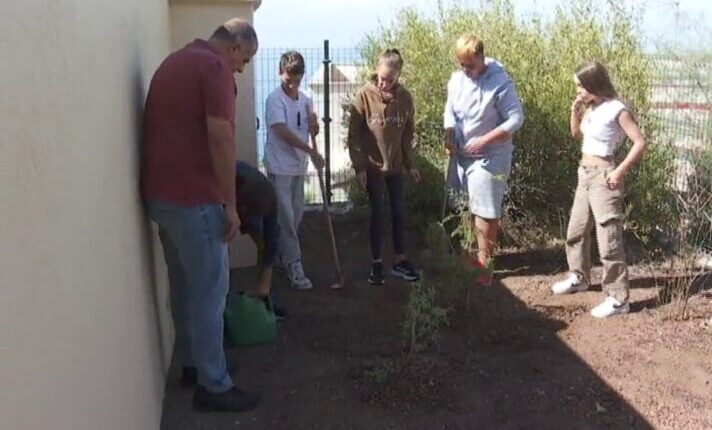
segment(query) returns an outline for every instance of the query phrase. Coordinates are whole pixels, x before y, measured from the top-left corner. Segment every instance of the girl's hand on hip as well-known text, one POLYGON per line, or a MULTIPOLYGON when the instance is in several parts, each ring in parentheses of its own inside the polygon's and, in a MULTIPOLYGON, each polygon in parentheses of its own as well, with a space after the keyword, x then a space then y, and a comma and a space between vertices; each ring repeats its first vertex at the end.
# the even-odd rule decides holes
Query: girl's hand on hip
POLYGON ((606 176, 606 182, 610 190, 618 189, 622 185, 624 176, 622 172, 615 168, 611 173, 606 176))

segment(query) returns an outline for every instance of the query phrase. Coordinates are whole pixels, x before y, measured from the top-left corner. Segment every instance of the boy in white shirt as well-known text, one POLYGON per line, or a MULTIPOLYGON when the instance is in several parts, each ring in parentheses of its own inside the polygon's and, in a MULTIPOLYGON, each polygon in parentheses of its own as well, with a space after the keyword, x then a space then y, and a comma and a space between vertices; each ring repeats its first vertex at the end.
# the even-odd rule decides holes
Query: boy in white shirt
POLYGON ((298 234, 298 228, 302 218, 304 205, 304 179, 310 158, 318 170, 324 167, 324 158, 308 144, 310 134, 316 135, 319 130, 318 121, 311 100, 298 89, 305 72, 305 64, 302 55, 295 51, 288 51, 281 56, 279 67, 280 86, 269 95, 266 102, 266 121, 268 129, 264 153, 264 162, 269 178, 274 185, 277 198, 280 233, 279 245, 280 263, 286 271, 291 286, 298 289, 312 289, 312 283, 305 275, 301 261, 301 250, 298 234))

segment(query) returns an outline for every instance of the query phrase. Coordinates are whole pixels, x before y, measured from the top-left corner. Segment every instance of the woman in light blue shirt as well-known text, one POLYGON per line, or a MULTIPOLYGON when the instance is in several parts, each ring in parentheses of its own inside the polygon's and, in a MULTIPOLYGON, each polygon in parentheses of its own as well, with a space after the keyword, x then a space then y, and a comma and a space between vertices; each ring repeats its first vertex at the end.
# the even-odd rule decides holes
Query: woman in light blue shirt
MULTIPOLYGON (((490 267, 491 254, 498 234, 499 220, 502 215, 502 204, 511 167, 513 147, 512 136, 521 126, 524 120, 523 110, 513 82, 500 63, 484 56, 484 43, 474 35, 466 34, 457 39, 455 50, 456 57, 461 69, 453 73, 448 83, 444 120, 447 152, 453 157, 452 170, 448 173, 451 187, 468 195, 472 227, 477 233, 477 257, 474 262, 477 267, 490 267)), ((477 278, 477 283, 490 286, 492 280, 491 271, 477 278)))

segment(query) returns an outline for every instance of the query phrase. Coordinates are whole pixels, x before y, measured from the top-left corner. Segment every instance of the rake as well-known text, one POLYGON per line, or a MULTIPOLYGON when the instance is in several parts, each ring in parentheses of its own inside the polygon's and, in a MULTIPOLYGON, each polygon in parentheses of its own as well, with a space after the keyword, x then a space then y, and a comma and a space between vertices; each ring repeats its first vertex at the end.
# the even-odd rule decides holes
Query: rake
POLYGON ((453 155, 450 155, 446 164, 446 169, 444 173, 444 185, 442 202, 439 220, 431 225, 429 229, 434 238, 436 239, 438 244, 447 244, 448 250, 451 254, 454 250, 450 237, 445 226, 447 206, 448 206, 449 190, 448 182, 452 165, 453 155))
MULTIPOLYGON (((345 279, 342 272, 340 262, 336 240, 332 221, 327 202, 327 196, 323 174, 323 168, 317 168, 317 175, 322 199, 323 209, 327 223, 330 240, 331 242, 332 254, 334 261, 336 282, 329 287, 332 289, 341 289, 345 284, 345 279)), ((316 141, 314 135, 311 135, 311 144, 314 149, 317 149, 316 141)))

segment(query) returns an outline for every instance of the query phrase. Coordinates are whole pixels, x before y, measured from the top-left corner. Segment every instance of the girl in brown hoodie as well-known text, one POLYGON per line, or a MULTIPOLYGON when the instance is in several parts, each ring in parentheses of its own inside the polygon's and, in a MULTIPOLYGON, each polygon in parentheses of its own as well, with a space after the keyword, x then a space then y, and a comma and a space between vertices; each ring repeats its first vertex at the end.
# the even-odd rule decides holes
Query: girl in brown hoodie
POLYGON ((379 55, 376 65, 374 81, 363 86, 357 94, 352 104, 349 121, 348 146, 351 160, 359 185, 367 191, 371 208, 370 238, 373 261, 368 283, 379 285, 385 282, 384 267, 381 255, 384 190, 388 190, 392 221, 392 230, 395 258, 391 271, 392 275, 411 282, 419 280, 419 274, 405 257, 404 199, 403 184, 405 171, 411 174, 416 183, 421 180, 420 172, 412 167, 411 159, 414 131, 414 104, 410 93, 398 83, 404 60, 397 49, 388 49, 379 55))

